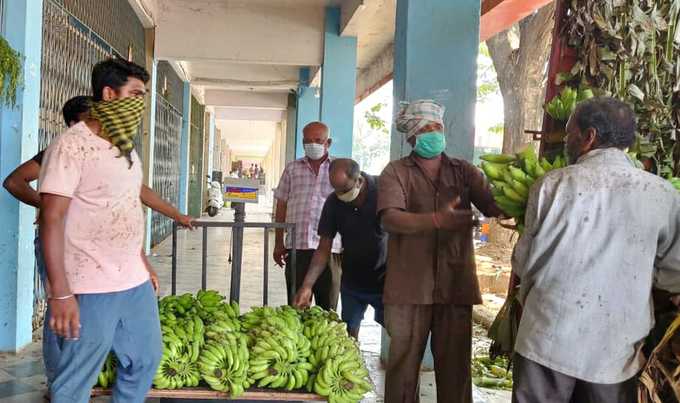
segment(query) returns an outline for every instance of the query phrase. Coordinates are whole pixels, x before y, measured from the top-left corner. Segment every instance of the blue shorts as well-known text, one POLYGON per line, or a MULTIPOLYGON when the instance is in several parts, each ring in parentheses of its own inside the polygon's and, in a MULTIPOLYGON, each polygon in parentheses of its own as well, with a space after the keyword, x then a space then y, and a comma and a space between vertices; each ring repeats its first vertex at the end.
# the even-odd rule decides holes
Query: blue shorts
POLYGON ((349 330, 358 330, 367 308, 369 304, 374 308, 375 312, 374 320, 382 326, 384 326, 384 316, 383 293, 373 293, 364 291, 354 290, 343 285, 341 289, 341 295, 342 309, 341 316, 343 321, 346 322, 349 330))

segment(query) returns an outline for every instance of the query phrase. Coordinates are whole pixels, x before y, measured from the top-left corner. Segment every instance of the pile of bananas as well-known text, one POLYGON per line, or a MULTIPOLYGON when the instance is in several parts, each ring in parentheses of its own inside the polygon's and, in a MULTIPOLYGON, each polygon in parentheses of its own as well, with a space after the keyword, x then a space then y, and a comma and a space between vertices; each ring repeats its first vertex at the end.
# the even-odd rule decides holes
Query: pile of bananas
POLYGON ((567 86, 561 91, 561 93, 555 96, 550 102, 545 105, 546 112, 555 120, 563 122, 567 121, 575 109, 578 103, 595 96, 592 90, 588 88, 575 89, 567 86))
POLYGON ((237 332, 226 332, 219 338, 211 339, 202 350, 199 360, 199 366, 202 377, 212 389, 224 392, 230 392, 232 396, 240 396, 250 385, 247 378, 249 363, 249 353, 245 334, 237 332))
POLYGON ((111 351, 108 356, 98 377, 97 386, 101 386, 103 388, 107 388, 115 383, 116 375, 117 360, 115 354, 111 351))
MULTIPOLYGON (((316 306, 301 312, 289 306, 277 307, 256 307, 241 316, 239 305, 235 302, 227 303, 224 297, 214 291, 199 291, 196 295, 166 296, 158 302, 163 345, 163 355, 152 384, 159 389, 175 389, 206 385, 215 390, 238 396, 252 386, 292 391, 303 389, 323 395, 332 403, 357 403, 372 387, 357 342, 348 335, 346 328, 336 313, 316 306)), ((99 378, 99 386, 108 387, 115 381, 115 357, 110 355, 99 378)))
POLYGON ((244 316, 244 326, 249 328, 248 335, 251 347, 249 377, 250 383, 255 384, 259 387, 282 388, 288 390, 299 389, 305 386, 308 381, 310 372, 314 368, 308 361, 311 351, 311 342, 302 334, 303 326, 299 315, 296 310, 288 306, 283 306, 277 309, 269 308, 255 308, 251 313, 244 316))
POLYGON ((358 402, 364 394, 373 389, 368 379, 368 371, 365 367, 357 341, 348 336, 345 323, 337 321, 337 316, 324 313, 322 309, 317 307, 311 307, 304 323, 303 335, 310 340, 312 352, 309 358, 314 370, 306 386, 308 391, 327 397, 329 402, 358 402))
POLYGON ((159 314, 160 318, 163 344, 163 355, 158 369, 153 381, 154 386, 159 389, 175 389, 198 386, 201 380, 201 374, 197 363, 202 349, 205 344, 206 327, 202 317, 208 319, 206 307, 202 305, 201 301, 190 294, 185 294, 181 296, 169 296, 159 300, 159 314))
POLYGON ((559 156, 551 163, 545 158, 539 159, 533 146, 530 145, 516 155, 496 154, 487 154, 480 157, 482 161, 481 165, 482 169, 491 182, 491 188, 497 205, 506 215, 515 219, 518 232, 522 233, 524 226, 524 218, 529 191, 534 182, 550 171, 566 166, 565 157, 559 156))
POLYGON ((368 372, 360 359, 358 360, 352 355, 339 355, 326 361, 318 373, 315 377, 314 386, 314 391, 321 396, 327 396, 329 403, 359 402, 365 393, 372 390, 372 386, 367 380, 368 372))

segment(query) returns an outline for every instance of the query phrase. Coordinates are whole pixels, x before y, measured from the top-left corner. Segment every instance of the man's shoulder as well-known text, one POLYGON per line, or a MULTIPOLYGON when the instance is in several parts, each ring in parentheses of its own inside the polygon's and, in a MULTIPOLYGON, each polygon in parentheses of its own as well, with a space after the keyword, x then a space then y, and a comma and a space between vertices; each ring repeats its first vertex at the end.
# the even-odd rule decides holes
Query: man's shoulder
POLYGON ((67 129, 53 139, 47 149, 47 150, 57 148, 64 148, 73 151, 77 148, 82 147, 85 143, 89 142, 92 135, 93 135, 89 128, 85 124, 81 122, 67 129))

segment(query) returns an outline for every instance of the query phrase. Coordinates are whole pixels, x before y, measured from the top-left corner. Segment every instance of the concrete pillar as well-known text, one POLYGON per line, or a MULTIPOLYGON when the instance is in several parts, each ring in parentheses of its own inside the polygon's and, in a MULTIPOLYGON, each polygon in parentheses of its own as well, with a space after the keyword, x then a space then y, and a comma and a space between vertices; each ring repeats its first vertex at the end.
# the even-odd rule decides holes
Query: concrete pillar
MULTIPOLYGON (((153 189, 154 166, 155 156, 155 139, 156 117, 157 95, 157 60, 154 59, 151 64, 151 81, 149 95, 149 108, 150 110, 148 132, 148 138, 145 143, 147 159, 147 172, 145 184, 153 189)), ((152 210, 147 207, 146 212, 145 250, 146 255, 150 254, 151 245, 152 223, 152 210)))
MULTIPOLYGON (((19 164, 35 155, 38 150, 41 54, 42 36, 42 0, 14 0, 4 2, 2 34, 11 46, 20 53, 23 59, 23 84, 17 91, 16 107, 0 106, 0 178, 4 179, 19 164)), ((2 188, 0 195, 0 266, 0 352, 16 352, 30 343, 32 339, 32 324, 35 257, 33 243, 35 236, 35 221, 36 213, 34 208, 21 204, 2 188)))
MULTIPOLYGON (((212 181, 213 164, 214 160, 215 140, 215 113, 209 113, 208 116, 209 122, 208 129, 208 169, 206 174, 210 176, 212 181)), ((224 178, 229 173, 226 172, 222 174, 224 178)))
POLYGON ((329 126, 333 142, 331 151, 332 155, 340 157, 352 157, 353 124, 354 120, 353 116, 356 91, 357 37, 340 37, 340 23, 341 15, 340 8, 330 7, 326 10, 324 45, 324 58, 321 79, 321 121, 329 126))
POLYGON ((310 86, 311 77, 309 68, 300 68, 300 82, 297 94, 296 117, 296 127, 295 150, 294 159, 300 158, 305 155, 302 142, 303 136, 302 131, 305 126, 309 123, 320 120, 320 102, 319 89, 310 86))
MULTIPOLYGON (((397 7, 394 56, 394 103, 395 113, 399 110, 400 102, 421 99, 435 99, 446 107, 445 121, 447 140, 447 155, 472 161, 474 148, 474 115, 476 99, 476 65, 479 43, 480 1, 421 0, 397 0, 397 7)), ((392 159, 397 159, 409 154, 412 148, 405 142, 404 135, 393 129, 390 154, 392 159)), ((383 331, 382 339, 381 358, 386 361, 390 337, 383 331)), ((433 359, 429 344, 422 364, 425 369, 433 369, 433 359)))
POLYGON ((187 214, 188 208, 189 169, 189 157, 191 126, 191 91, 190 82, 186 81, 183 87, 183 106, 182 129, 180 141, 180 170, 179 193, 179 211, 183 214, 187 214))
MULTIPOLYGON (((399 102, 420 99, 435 99, 446 107, 445 117, 447 140, 447 153, 452 156, 472 161, 474 146, 474 115, 476 99, 476 65, 479 43, 480 1, 431 0, 426 2, 415 0, 397 0, 397 9, 394 56, 394 107, 396 112, 399 107, 399 102)), ((405 142, 402 134, 392 131, 391 158, 396 159, 410 153, 411 147, 405 142)))

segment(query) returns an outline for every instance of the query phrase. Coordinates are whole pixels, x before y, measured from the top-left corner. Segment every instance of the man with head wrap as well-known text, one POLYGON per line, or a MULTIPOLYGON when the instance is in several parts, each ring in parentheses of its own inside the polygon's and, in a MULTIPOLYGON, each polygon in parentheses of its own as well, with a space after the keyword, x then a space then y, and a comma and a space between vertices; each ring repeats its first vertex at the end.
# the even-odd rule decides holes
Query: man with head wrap
POLYGON ((419 370, 425 348, 430 335, 435 368, 438 402, 472 402, 470 365, 471 357, 471 306, 482 302, 475 270, 472 231, 473 224, 472 203, 486 216, 494 217, 500 214, 486 181, 480 171, 468 162, 448 157, 444 152, 446 145, 442 106, 432 100, 419 100, 406 105, 397 117, 396 128, 406 135, 407 141, 413 148, 411 155, 390 163, 382 173, 379 182, 378 213, 389 236, 386 282, 384 290, 385 324, 391 340, 386 377, 385 403, 411 403, 419 401, 419 370))

